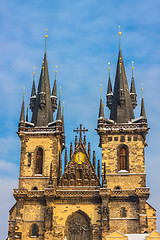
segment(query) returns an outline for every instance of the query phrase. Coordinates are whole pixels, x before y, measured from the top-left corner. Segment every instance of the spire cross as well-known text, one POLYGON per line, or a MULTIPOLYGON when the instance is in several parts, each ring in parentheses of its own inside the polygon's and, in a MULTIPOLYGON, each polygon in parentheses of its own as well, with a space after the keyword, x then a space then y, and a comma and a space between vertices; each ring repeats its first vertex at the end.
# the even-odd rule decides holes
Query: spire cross
POLYGON ((80 134, 80 140, 82 137, 82 131, 84 134, 87 130, 88 132, 88 129, 85 129, 85 126, 82 130, 82 124, 80 124, 80 128, 79 130, 77 126, 77 128, 78 129, 72 130, 78 134, 79 132, 80 134))

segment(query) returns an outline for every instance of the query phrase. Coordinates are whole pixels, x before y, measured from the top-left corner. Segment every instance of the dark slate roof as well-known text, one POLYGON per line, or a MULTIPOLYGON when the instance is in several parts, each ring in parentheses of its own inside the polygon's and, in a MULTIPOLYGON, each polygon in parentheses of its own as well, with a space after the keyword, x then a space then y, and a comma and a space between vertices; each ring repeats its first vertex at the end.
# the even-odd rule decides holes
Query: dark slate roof
POLYGON ((57 117, 56 120, 62 120, 61 113, 61 101, 59 96, 59 101, 57 113, 57 117))
POLYGON ((142 97, 141 106, 141 111, 140 116, 144 118, 145 119, 147 119, 145 111, 144 100, 142 97))
POLYGON ((99 112, 99 119, 100 117, 104 118, 104 110, 103 106, 102 99, 100 99, 100 103, 99 112))
POLYGON ((21 110, 20 118, 19 122, 25 122, 25 114, 24 101, 24 95, 23 98, 21 110))
POLYGON ((31 122, 34 123, 35 126, 47 126, 48 124, 49 123, 53 121, 53 115, 51 103, 51 96, 50 85, 48 69, 47 56, 45 52, 45 54, 40 77, 38 87, 35 104, 33 111, 32 118, 31 122), (41 108, 40 99, 40 94, 43 93, 45 94, 46 102, 44 106, 42 107, 41 108))
POLYGON ((108 83, 107 94, 113 93, 112 92, 112 88, 110 76, 109 77, 108 83))
POLYGON ((116 74, 114 89, 112 106, 111 107, 110 119, 111 119, 118 123, 128 123, 132 119, 136 118, 134 116, 133 108, 130 96, 127 79, 125 71, 125 69, 123 61, 122 54, 121 50, 119 50, 119 54, 118 59, 116 74), (121 99, 120 93, 123 92, 123 103, 120 102, 120 97, 121 99))
POLYGON ((135 93, 136 94, 135 84, 133 75, 132 77, 131 84, 130 93, 135 93))

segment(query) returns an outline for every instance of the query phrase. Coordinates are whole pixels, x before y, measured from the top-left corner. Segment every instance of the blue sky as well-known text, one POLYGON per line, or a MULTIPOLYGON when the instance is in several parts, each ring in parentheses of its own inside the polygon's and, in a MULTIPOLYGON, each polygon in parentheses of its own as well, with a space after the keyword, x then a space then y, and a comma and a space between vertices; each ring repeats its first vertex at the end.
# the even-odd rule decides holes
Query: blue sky
MULTIPOLYGON (((134 71, 135 81, 138 97, 138 104, 135 113, 138 118, 140 110, 141 84, 143 81, 145 106, 150 130, 147 138, 146 159, 147 186, 151 187, 151 195, 149 201, 157 210, 158 226, 160 222, 160 176, 159 172, 160 166, 160 145, 159 141, 160 135, 159 123, 160 115, 159 93, 160 89, 160 19, 159 15, 160 9, 160 0, 133 1, 129 0, 81 0, 77 1, 71 0, 48 1, 40 0, 27 0, 21 1, 1 0, 0 17, 0 27, 1 31, 0 38, 0 77, 1 87, 0 92, 1 96, 0 101, 0 122, 1 126, 0 133, 0 210, 1 214, 0 223, 0 239, 4 239, 7 235, 8 223, 8 212, 14 203, 13 195, 13 188, 17 188, 20 156, 20 141, 16 134, 22 99, 23 88, 25 85, 25 101, 29 101, 31 91, 33 67, 36 66, 36 84, 38 81, 44 53, 44 41, 45 29, 48 28, 48 38, 47 51, 51 86, 53 85, 55 66, 58 65, 58 71, 57 78, 58 86, 62 86, 62 99, 65 103, 65 124, 67 147, 74 138, 73 128, 75 128, 81 123, 90 130, 87 134, 87 139, 91 141, 92 150, 96 150, 98 159, 102 153, 98 147, 98 137, 94 129, 96 128, 100 93, 100 84, 103 84, 103 99, 105 103, 108 74, 108 62, 111 62, 111 79, 113 85, 115 75, 118 53, 118 26, 121 25, 122 39, 122 52, 129 84, 131 81, 131 61, 134 61, 134 71)), ((108 117, 109 111, 105 107, 105 116, 108 117)))

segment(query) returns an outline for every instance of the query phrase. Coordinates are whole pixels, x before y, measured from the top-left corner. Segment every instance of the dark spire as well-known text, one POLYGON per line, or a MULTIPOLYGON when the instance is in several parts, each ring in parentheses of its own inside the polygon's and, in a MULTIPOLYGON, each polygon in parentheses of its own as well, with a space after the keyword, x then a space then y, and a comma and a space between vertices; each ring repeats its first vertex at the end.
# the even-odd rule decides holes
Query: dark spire
POLYGON ((144 100, 142 96, 141 107, 140 117, 141 117, 146 120, 147 120, 146 114, 145 111, 144 100))
MULTIPOLYGON (((35 103, 32 116, 32 121, 30 122, 34 123, 35 126, 48 126, 48 123, 53 122, 53 118, 51 102, 50 82, 49 80, 48 65, 47 61, 46 46, 45 48, 44 61, 43 61, 41 73, 39 81, 37 94, 36 96, 35 103)), ((47 40, 47 35, 45 37, 47 40)))
POLYGON ((26 122, 28 122, 28 107, 27 105, 26 116, 26 122))
POLYGON ((65 168, 67 165, 67 149, 65 149, 65 168))
POLYGON ((104 118, 104 110, 102 100, 102 89, 100 89, 101 93, 100 103, 99 112, 99 118, 104 118))
POLYGON ((93 166, 95 170, 95 162, 96 160, 95 151, 93 151, 93 166))
POLYGON ((59 102, 58 107, 56 120, 61 120, 61 97, 60 99, 61 95, 61 90, 59 93, 59 102))
MULTIPOLYGON (((125 69, 122 56, 121 47, 121 42, 120 40, 119 53, 117 67, 115 82, 114 88, 113 99, 111 109, 110 119, 113 120, 118 123, 127 123, 133 119, 134 119, 134 115, 133 108, 130 96, 127 79, 125 71, 125 69)), ((121 32, 119 32, 119 37, 121 34, 121 32)))
MULTIPOLYGON (((108 67, 109 77, 108 81, 107 96, 107 105, 109 108, 110 109, 111 109, 112 103, 113 94, 112 89, 111 81, 110 76, 110 67, 108 67)), ((108 64, 110 65, 110 61, 108 64)))
POLYGON ((35 107, 36 95, 35 80, 35 66, 34 68, 33 77, 33 81, 31 94, 30 103, 30 108, 33 113, 34 105, 35 107))
MULTIPOLYGON (((57 85, 56 80, 57 70, 55 72, 55 77, 54 84, 51 97, 51 100, 53 112, 55 112, 55 111, 57 108, 57 85)), ((57 68, 57 66, 55 67, 57 68)))
MULTIPOLYGON (((62 111, 62 131, 63 135, 65 130, 64 129, 64 106, 63 104, 62 111)), ((64 105, 64 102, 63 103, 64 105)))
POLYGON ((70 161, 72 156, 73 153, 73 150, 72 141, 70 144, 70 161))
MULTIPOLYGON (((130 95, 132 103, 133 108, 135 108, 137 105, 137 96, 135 86, 134 77, 133 70, 134 68, 132 64, 132 78, 131 82, 130 95)), ((132 63, 133 65, 133 60, 132 63)))
POLYGON ((19 123, 21 123, 25 122, 25 114, 24 101, 24 96, 25 92, 23 92, 23 98, 21 110, 20 118, 19 123))
POLYGON ((97 166, 98 177, 100 180, 100 160, 98 160, 98 168, 97 166))

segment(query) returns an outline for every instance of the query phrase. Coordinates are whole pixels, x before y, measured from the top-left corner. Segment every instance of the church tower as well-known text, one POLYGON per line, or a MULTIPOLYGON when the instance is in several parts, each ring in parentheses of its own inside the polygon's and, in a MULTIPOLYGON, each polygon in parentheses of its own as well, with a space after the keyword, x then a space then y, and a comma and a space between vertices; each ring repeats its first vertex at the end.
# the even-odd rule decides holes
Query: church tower
MULTIPOLYGON (((137 97, 132 66, 132 76, 130 92, 125 71, 120 42, 118 60, 114 88, 113 92, 109 67, 109 74, 107 94, 107 106, 110 110, 110 117, 107 119, 104 114, 104 107, 101 93, 98 121, 98 125, 96 130, 100 138, 99 146, 102 148, 102 164, 97 160, 95 151, 91 152, 91 145, 89 141, 87 145, 86 135, 87 129, 80 124, 79 128, 73 129, 76 134, 74 143, 71 142, 69 152, 65 146, 64 119, 64 108, 61 108, 61 90, 59 93, 59 99, 57 99, 57 70, 55 73, 55 78, 52 91, 50 85, 46 46, 37 90, 35 83, 35 71, 33 74, 33 79, 30 102, 30 108, 32 112, 31 122, 29 122, 28 115, 28 109, 25 117, 25 108, 24 93, 22 104, 18 129, 18 135, 21 141, 21 152, 19 182, 18 189, 14 189, 14 196, 16 202, 9 212, 9 223, 8 240, 29 240, 33 239, 42 240, 104 240, 109 238, 116 239, 109 235, 118 230, 118 236, 124 236, 124 239, 129 239, 126 234, 146 234, 156 230, 156 210, 146 202, 149 197, 149 189, 146 185, 145 162, 144 150, 147 145, 146 140, 146 136, 149 130, 145 110, 143 96, 141 103, 141 110, 139 118, 135 118, 134 113, 134 109, 137 104, 137 97), (65 148, 64 161, 60 158, 65 148), (64 165, 64 170, 62 173, 62 162, 64 165)), ((47 34, 45 40, 47 46, 47 34)), ((119 37, 122 35, 119 31, 119 37)))
MULTIPOLYGON (((106 120, 101 99, 100 106, 97 132, 100 138, 100 146, 102 149, 102 187, 100 190, 100 194, 102 198, 102 206, 108 209, 108 222, 102 213, 102 233, 104 237, 107 231, 110 232, 119 231, 123 233, 141 233, 154 231, 156 227, 156 223, 155 210, 146 202, 149 197, 149 189, 146 185, 145 160, 144 150, 147 145, 146 140, 146 136, 149 129, 145 112, 144 100, 142 95, 141 108, 141 112, 139 117, 135 119, 134 110, 137 104, 137 97, 134 80, 133 69, 132 65, 132 78, 130 92, 129 89, 121 49, 121 42, 120 42, 118 60, 114 88, 113 92, 110 77, 110 67, 109 70, 109 76, 107 94, 107 106, 110 110, 110 118, 106 120), (152 214, 149 216, 149 212, 152 214)), ((121 36, 121 32, 119 32, 119 42, 121 36)))

